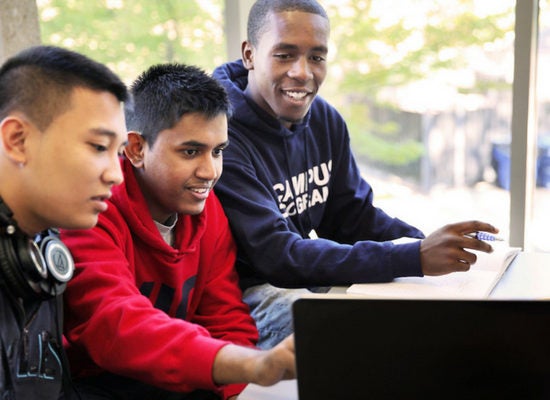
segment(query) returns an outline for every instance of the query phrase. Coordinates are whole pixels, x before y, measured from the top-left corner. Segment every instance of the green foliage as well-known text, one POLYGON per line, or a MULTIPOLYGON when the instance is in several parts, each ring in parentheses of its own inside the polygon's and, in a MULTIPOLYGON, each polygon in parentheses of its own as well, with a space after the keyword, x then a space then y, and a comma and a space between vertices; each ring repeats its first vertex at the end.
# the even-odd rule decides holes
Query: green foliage
POLYGON ((379 17, 372 15, 372 5, 385 0, 354 0, 345 2, 345 15, 342 11, 342 2, 327 7, 331 20, 332 31, 331 36, 336 51, 335 62, 339 65, 343 76, 338 84, 339 90, 348 93, 363 93, 369 97, 373 97, 381 87, 400 86, 425 77, 439 69, 451 69, 468 64, 464 50, 476 46, 480 47, 497 41, 513 30, 513 21, 508 19, 513 13, 513 8, 501 13, 479 17, 472 12, 474 0, 441 1, 417 2, 421 4, 429 4, 424 22, 413 25, 402 17, 390 24, 382 21, 379 17))
MULTIPOLYGON (((431 1, 413 0, 408 2, 409 7, 421 6, 425 8, 424 19, 420 21, 410 21, 408 12, 390 8, 402 6, 405 2, 390 2, 386 0, 342 0, 328 3, 327 9, 331 22, 331 72, 338 71, 329 78, 322 94, 339 108, 348 122, 355 152, 373 162, 396 166, 403 165, 418 159, 422 154, 420 139, 400 136, 408 128, 370 119, 368 105, 393 107, 385 103, 381 94, 387 88, 395 90, 412 82, 424 79, 439 71, 449 71, 470 67, 469 50, 486 46, 497 42, 513 31, 513 8, 481 17, 473 12, 476 0, 447 0, 431 1), (384 5, 388 6, 385 14, 377 14, 374 9, 384 5), (388 21, 387 13, 393 18, 388 21)), ((456 87, 458 93, 485 93, 492 88, 503 89, 502 81, 478 80, 473 87, 456 87)))
POLYGON ((423 146, 417 139, 402 131, 403 128, 393 120, 378 122, 369 117, 369 108, 363 104, 351 104, 346 107, 348 118, 348 126, 356 157, 369 163, 379 165, 387 164, 401 167, 409 165, 419 159, 423 153, 423 146))
POLYGON ((378 135, 363 133, 363 135, 356 135, 355 138, 360 149, 359 155, 367 156, 367 159, 376 163, 385 163, 397 166, 405 166, 417 160, 423 153, 423 146, 418 142, 410 139, 405 141, 397 140, 393 140, 389 141, 385 138, 378 135))
POLYGON ((44 43, 64 46, 83 53, 108 65, 126 80, 131 81, 141 72, 151 65, 164 62, 182 62, 197 65, 210 70, 225 60, 225 49, 223 37, 223 0, 204 1, 200 0, 39 0, 38 4, 41 22, 42 39, 44 43))

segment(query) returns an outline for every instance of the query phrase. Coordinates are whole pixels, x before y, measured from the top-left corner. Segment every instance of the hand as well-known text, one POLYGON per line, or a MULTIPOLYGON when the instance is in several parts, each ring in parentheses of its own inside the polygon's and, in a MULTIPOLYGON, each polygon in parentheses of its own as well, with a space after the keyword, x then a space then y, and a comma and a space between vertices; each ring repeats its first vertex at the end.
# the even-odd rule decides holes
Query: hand
POLYGON ((212 372, 214 381, 218 384, 243 383, 254 383, 263 386, 270 386, 284 379, 292 379, 296 377, 294 339, 294 335, 289 335, 286 339, 270 350, 262 350, 229 344, 221 348, 218 352, 215 358, 212 372))
POLYGON ((294 335, 289 335, 286 339, 273 348, 264 352, 257 360, 257 365, 255 369, 256 375, 252 381, 263 386, 269 386, 286 379, 292 379, 296 377, 294 335))
POLYGON ((498 233, 498 229, 487 223, 476 221, 466 221, 447 225, 432 233, 422 241, 420 248, 420 255, 422 271, 425 275, 441 275, 457 271, 465 271, 469 270, 470 266, 476 262, 477 258, 475 254, 464 249, 472 249, 489 253, 494 249, 487 243, 464 235, 478 231, 486 231, 494 234, 498 233))

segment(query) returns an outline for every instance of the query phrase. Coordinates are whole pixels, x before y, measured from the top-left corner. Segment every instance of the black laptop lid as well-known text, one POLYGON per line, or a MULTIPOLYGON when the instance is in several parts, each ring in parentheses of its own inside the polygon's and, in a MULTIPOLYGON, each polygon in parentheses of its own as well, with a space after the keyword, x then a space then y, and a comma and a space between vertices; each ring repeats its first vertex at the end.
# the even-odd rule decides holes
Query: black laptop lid
POLYGON ((299 400, 411 399, 550 399, 550 302, 538 301, 486 301, 361 299, 350 297, 344 299, 321 296, 297 300, 293 305, 299 400))

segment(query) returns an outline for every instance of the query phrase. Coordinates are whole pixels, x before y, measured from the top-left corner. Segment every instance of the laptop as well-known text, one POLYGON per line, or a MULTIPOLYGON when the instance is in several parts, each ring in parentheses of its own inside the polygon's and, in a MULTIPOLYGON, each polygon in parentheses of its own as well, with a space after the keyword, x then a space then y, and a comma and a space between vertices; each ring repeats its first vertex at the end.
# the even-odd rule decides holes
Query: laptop
POLYGON ((370 299, 346 296, 314 295, 296 300, 293 306, 299 400, 458 399, 550 399, 550 302, 521 300, 426 300, 370 299))

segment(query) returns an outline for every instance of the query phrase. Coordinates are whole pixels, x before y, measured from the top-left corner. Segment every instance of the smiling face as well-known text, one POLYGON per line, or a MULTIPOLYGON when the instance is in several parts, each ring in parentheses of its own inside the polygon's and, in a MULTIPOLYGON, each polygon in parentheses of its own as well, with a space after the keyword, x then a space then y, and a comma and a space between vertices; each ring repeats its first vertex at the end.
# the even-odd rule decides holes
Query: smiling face
POLYGON ((243 45, 243 61, 245 66, 249 71, 249 81, 246 92, 257 104, 288 127, 302 120, 310 108, 311 104, 326 76, 326 61, 329 32, 329 21, 320 15, 298 11, 290 11, 278 13, 269 13, 266 18, 266 25, 259 37, 257 47, 246 41, 243 45))
POLYGON ((41 131, 24 116, 12 116, 2 121, 2 130, 6 133, 5 144, 9 146, 8 130, 15 134, 18 130, 25 137, 19 146, 15 141, 10 151, 14 161, 18 161, 20 167, 16 169, 18 183, 17 198, 10 194, 10 206, 20 227, 30 235, 50 227, 69 228, 90 228, 97 223, 98 214, 107 208, 106 198, 110 197, 112 185, 121 183, 123 179, 118 156, 127 138, 125 121, 122 106, 115 96, 108 92, 101 92, 79 87, 73 90, 67 110, 55 117, 45 130, 41 131), (14 152, 19 147, 20 151, 14 152))
POLYGON ((199 113, 190 113, 183 116, 175 126, 160 132, 154 144, 150 147, 143 137, 136 133, 130 133, 129 140, 125 153, 136 169, 136 175, 154 221, 162 223, 175 213, 190 214, 194 215, 202 212, 205 202, 222 173, 222 153, 228 142, 227 129, 227 118, 224 113, 210 119, 199 113))

